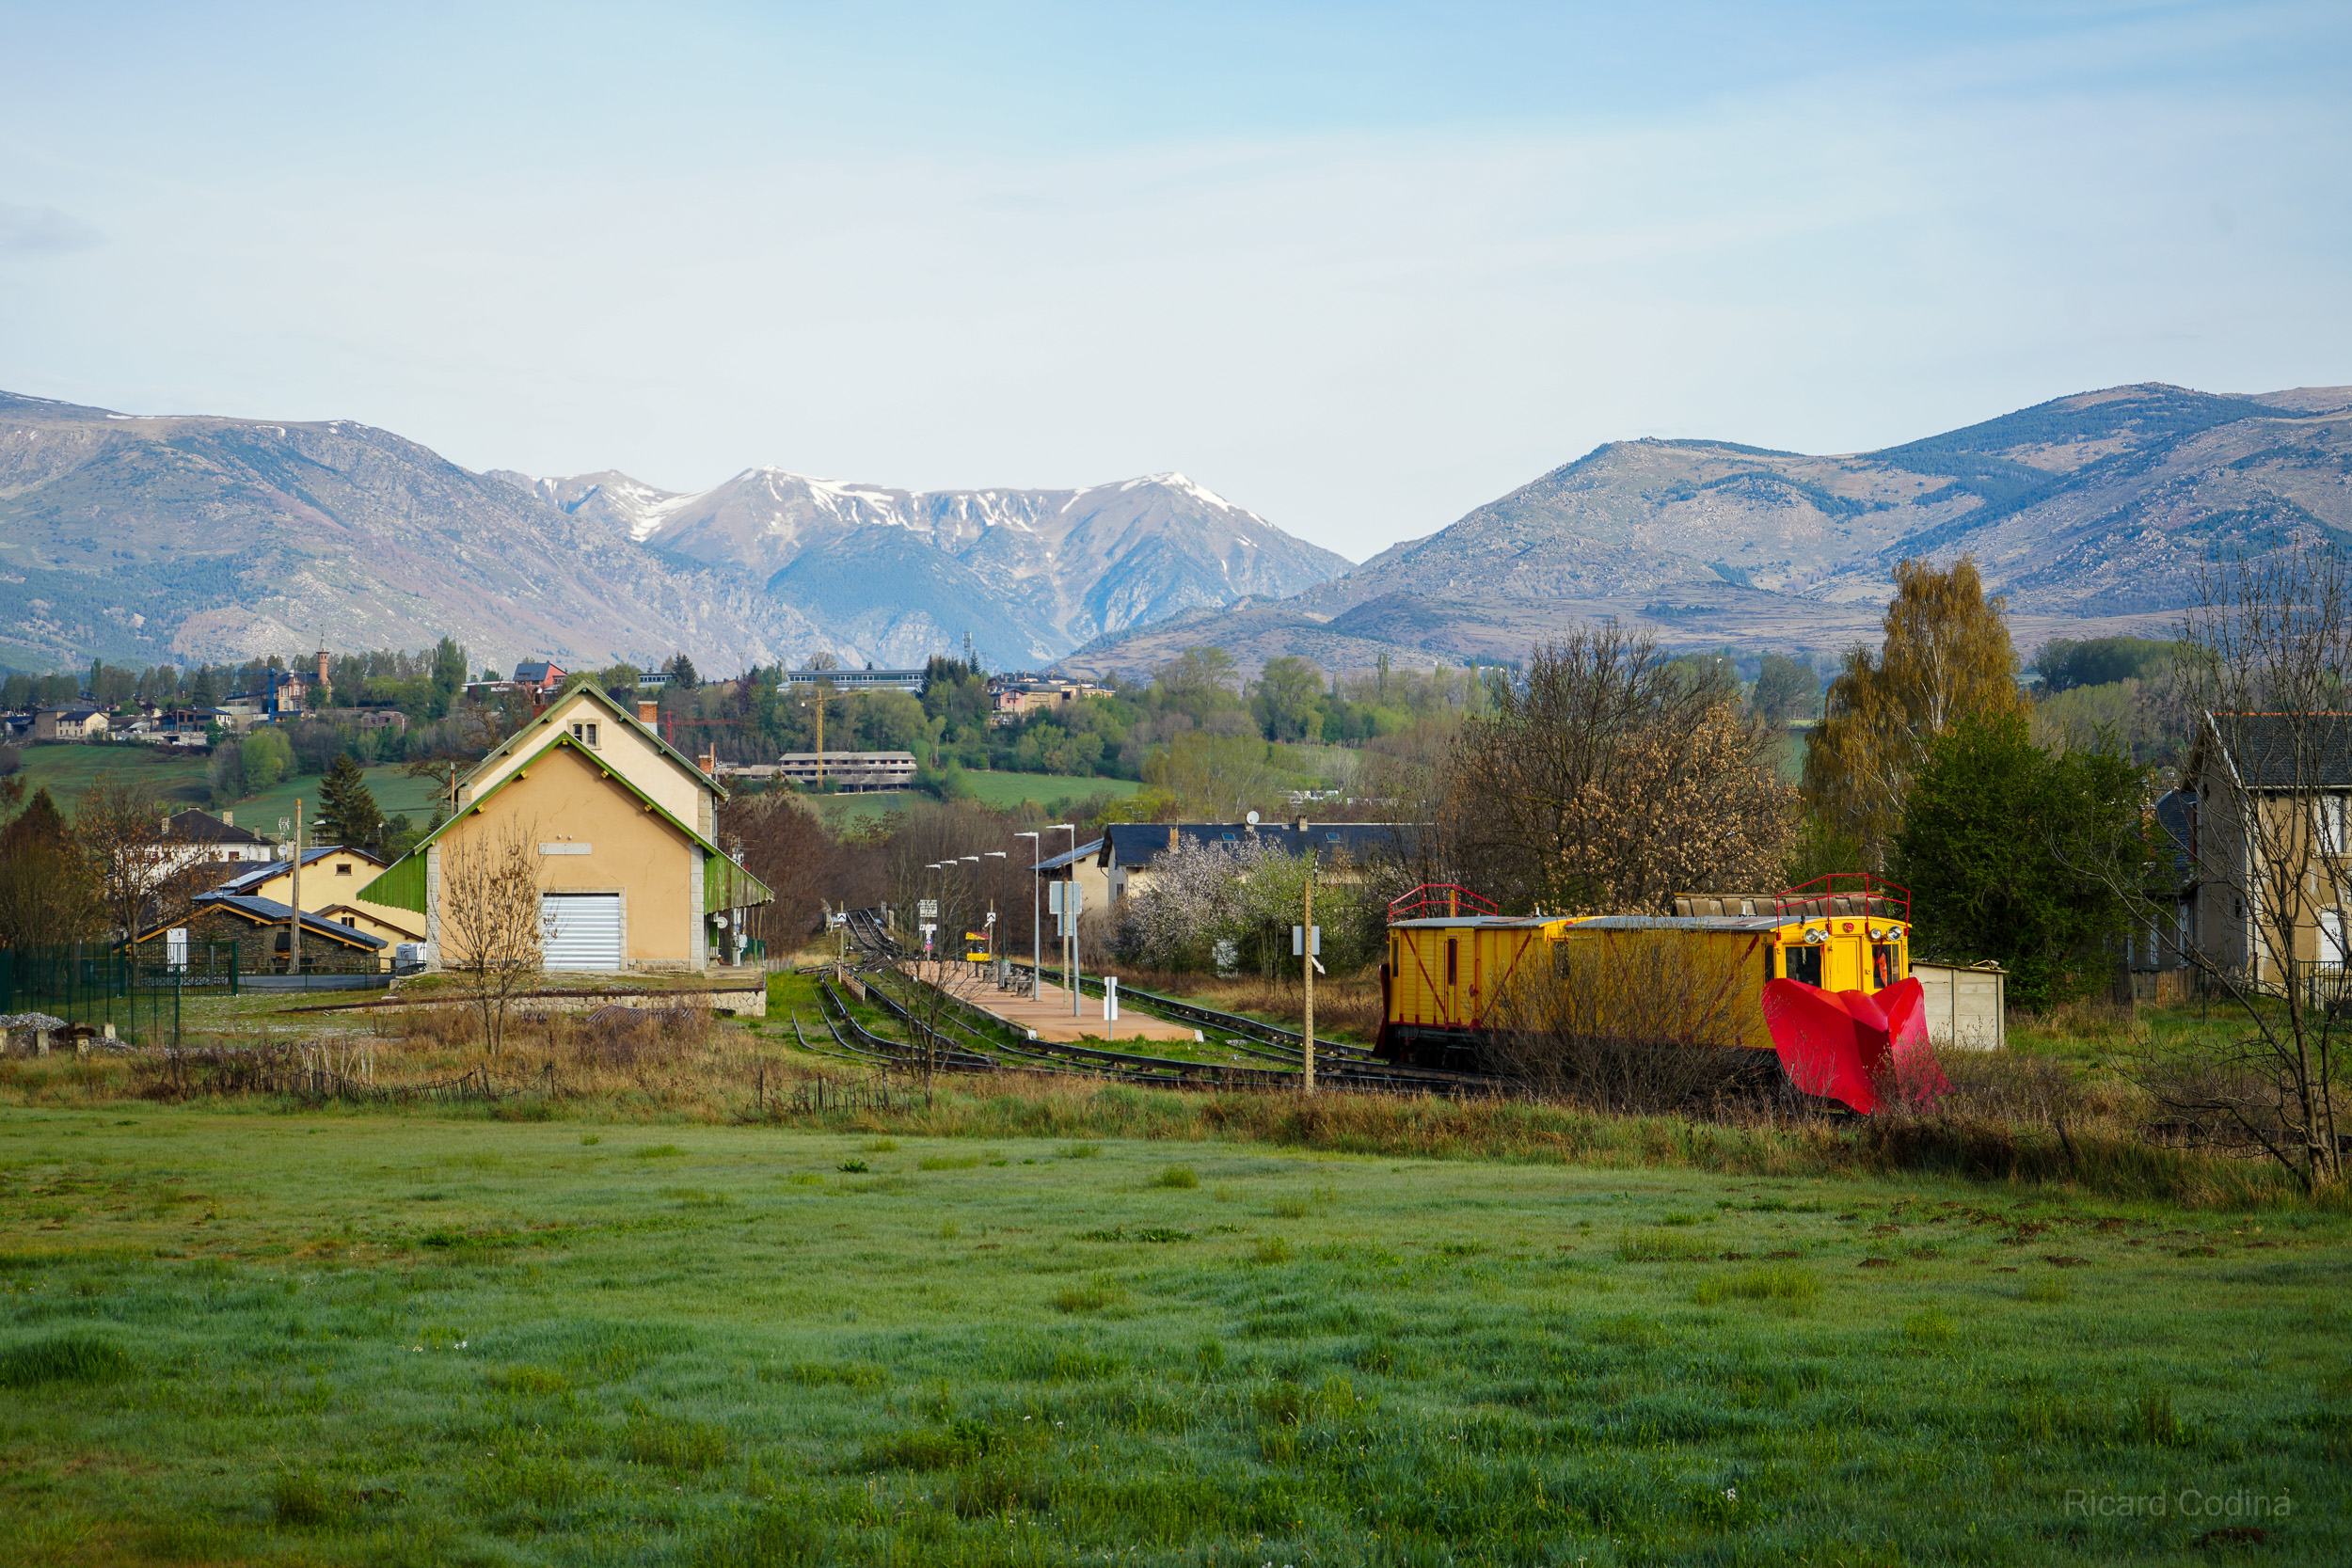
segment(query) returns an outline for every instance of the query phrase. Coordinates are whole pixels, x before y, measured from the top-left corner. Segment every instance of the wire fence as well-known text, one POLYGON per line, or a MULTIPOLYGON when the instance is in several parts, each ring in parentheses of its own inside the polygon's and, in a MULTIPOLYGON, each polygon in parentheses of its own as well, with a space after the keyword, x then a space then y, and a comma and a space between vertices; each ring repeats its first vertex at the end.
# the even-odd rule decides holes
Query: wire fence
POLYGON ((177 1045, 181 1038, 183 1004, 186 991, 236 994, 239 988, 239 958, 233 942, 193 943, 170 948, 161 963, 128 947, 93 942, 0 949, 0 1016, 30 1021, 12 1027, 8 1033, 29 1032, 43 1037, 52 1047, 97 1038, 111 1038, 137 1045, 177 1045))

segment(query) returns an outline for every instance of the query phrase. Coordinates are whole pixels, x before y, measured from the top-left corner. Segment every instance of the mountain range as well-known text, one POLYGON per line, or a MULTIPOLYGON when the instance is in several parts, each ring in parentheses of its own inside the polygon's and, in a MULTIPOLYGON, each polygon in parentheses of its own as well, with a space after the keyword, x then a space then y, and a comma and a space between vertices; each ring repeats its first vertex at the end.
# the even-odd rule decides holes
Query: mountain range
POLYGON ((472 472, 398 435, 348 420, 278 422, 197 416, 137 416, 0 392, 0 584, 20 610, 0 623, 0 665, 35 670, 86 663, 219 659, 310 648, 415 647, 453 636, 482 663, 547 657, 575 668, 689 651, 702 668, 724 671, 830 653, 847 662, 902 666, 961 646, 965 633, 993 667, 1046 664, 1086 640, 1192 609, 1297 593, 1349 564, 1172 472, 1083 489, 909 492, 754 468, 701 494, 669 493, 612 472, 561 478, 472 472))
POLYGON ((2225 396, 2153 383, 2072 395, 1949 433, 1871 452, 1816 456, 1708 439, 1609 442, 1425 537, 1393 546, 1349 572, 1279 603, 1253 603, 1099 639, 1064 661, 1074 673, 1152 669, 1192 641, 1214 638, 1248 668, 1293 653, 1334 670, 1391 658, 1519 657, 1533 641, 1601 615, 1645 626, 1668 645, 1828 651, 1874 636, 1896 561, 1973 554, 1990 587, 2008 595, 2016 641, 2029 648, 2048 635, 2169 630, 2195 597, 2198 573, 2212 562, 2296 533, 2352 546, 2352 387, 2225 396))
POLYGON ((1094 637, 1249 596, 1288 596, 1348 569, 1346 559, 1296 539, 1177 472, 1076 489, 1002 489, 919 492, 816 479, 759 467, 699 494, 666 493, 612 472, 548 479, 496 470, 493 476, 689 570, 711 570, 756 582, 769 598, 860 649, 879 650, 895 662, 957 645, 964 629, 998 662, 1044 664, 1094 637))
POLYGON ((310 647, 419 646, 449 634, 488 663, 544 656, 577 667, 684 651, 714 672, 831 652, 848 663, 908 664, 972 640, 992 667, 1057 665, 1073 673, 1144 673, 1199 642, 1224 646, 1246 670, 1294 653, 1330 670, 1520 657, 1533 642, 1601 616, 1645 626, 1669 645, 1826 652, 1872 637, 1897 560, 1970 554, 2009 602, 2017 641, 2171 627, 2210 562, 2296 534, 2352 545, 2352 387, 2227 395, 2148 383, 2082 393, 1878 451, 1821 456, 1702 439, 1614 441, 1354 568, 1176 472, 1081 488, 911 491, 753 467, 705 492, 667 492, 614 471, 551 477, 469 470, 400 436, 348 420, 278 422, 196 416, 145 417, 0 393, 0 583, 20 610, 0 623, 0 665, 39 670, 85 662, 215 659, 310 647))

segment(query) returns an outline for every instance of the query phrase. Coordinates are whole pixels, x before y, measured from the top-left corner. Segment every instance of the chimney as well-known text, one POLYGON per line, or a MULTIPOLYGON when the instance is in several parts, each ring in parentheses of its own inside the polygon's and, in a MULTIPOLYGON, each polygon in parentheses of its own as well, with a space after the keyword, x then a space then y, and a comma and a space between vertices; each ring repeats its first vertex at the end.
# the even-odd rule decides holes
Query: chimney
POLYGON ((225 827, 234 827, 234 811, 222 811, 220 819, 225 827))
POLYGON ((1168 825, 1168 847, 1171 852, 1178 847, 1179 838, 1179 830, 1176 824, 1172 823, 1168 825))
POLYGON ((1309 820, 1306 816, 1302 816, 1295 819, 1295 831, 1302 834, 1306 833, 1309 828, 1309 820))
POLYGON ((640 700, 637 704, 637 717, 639 721, 650 727, 657 726, 659 718, 658 702, 640 700))
POLYGON ((702 752, 698 759, 698 765, 705 773, 715 777, 716 768, 715 747, 702 752))

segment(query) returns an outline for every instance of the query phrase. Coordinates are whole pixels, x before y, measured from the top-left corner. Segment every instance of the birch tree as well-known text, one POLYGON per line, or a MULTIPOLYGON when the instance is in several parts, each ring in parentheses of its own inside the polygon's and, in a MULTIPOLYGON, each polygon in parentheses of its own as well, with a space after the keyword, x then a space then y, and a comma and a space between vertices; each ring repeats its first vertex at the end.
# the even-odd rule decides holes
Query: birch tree
POLYGON ((2029 705, 2016 683, 2018 661, 2005 624, 2006 599, 1986 594, 1976 563, 1964 555, 1943 571, 1923 560, 1901 561, 1895 568, 1896 594, 1885 610, 1881 650, 1854 647, 1827 693, 1824 721, 1812 735, 1804 765, 1804 790, 1807 802, 1836 835, 1858 844, 1871 869, 1878 869, 1899 824, 1909 785, 1934 742, 1963 713, 1985 719, 2028 715, 2029 705))

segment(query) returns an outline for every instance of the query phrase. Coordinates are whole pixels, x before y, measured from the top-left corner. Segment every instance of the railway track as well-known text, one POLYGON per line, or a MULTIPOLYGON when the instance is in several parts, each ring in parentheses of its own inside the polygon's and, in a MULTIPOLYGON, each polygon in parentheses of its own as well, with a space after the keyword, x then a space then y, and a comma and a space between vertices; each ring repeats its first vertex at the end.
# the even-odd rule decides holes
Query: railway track
MULTIPOLYGON (((870 910, 848 911, 845 929, 859 950, 869 998, 916 1037, 930 1036, 940 1052, 933 1064, 968 1071, 1004 1069, 1062 1072, 1143 1084, 1264 1088, 1295 1087, 1304 1068, 1304 1035, 1256 1020, 1122 986, 1121 998, 1161 1016, 1199 1025, 1231 1050, 1270 1064, 1263 1067, 1155 1056, 1054 1041, 993 1039, 951 1013, 941 1013, 939 1021, 973 1038, 974 1046, 963 1046, 915 1016, 890 986, 936 990, 958 1012, 971 1007, 951 991, 909 975, 899 966, 909 954, 870 910)), ((1399 1066, 1380 1061, 1361 1047, 1317 1041, 1317 1080, 1331 1087, 1377 1092, 1471 1094, 1495 1092, 1499 1083, 1484 1076, 1399 1066)), ((884 1040, 857 1025, 828 982, 819 984, 849 1025, 877 1053, 907 1065, 922 1065, 922 1048, 884 1040)), ((1081 978, 1081 988, 1101 995, 1102 986, 1081 978)))

